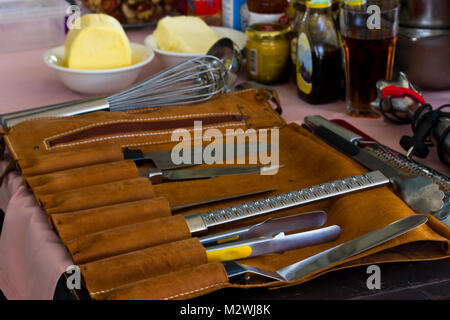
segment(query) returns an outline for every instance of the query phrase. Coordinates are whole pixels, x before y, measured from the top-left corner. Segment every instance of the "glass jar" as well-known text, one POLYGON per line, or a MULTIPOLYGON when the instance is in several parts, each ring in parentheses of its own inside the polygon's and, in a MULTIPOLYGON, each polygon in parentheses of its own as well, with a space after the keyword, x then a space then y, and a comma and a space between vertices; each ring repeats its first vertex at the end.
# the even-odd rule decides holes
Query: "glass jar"
POLYGON ((269 84, 279 83, 288 79, 289 75, 288 69, 289 63, 290 28, 280 24, 268 23, 252 24, 246 31, 248 38, 246 46, 247 65, 248 77, 252 80, 262 83, 269 84))
POLYGON ((288 0, 247 0, 247 5, 249 13, 249 19, 248 24, 251 25, 258 23, 280 23, 284 24, 289 22, 288 18, 286 14, 289 4, 288 0))

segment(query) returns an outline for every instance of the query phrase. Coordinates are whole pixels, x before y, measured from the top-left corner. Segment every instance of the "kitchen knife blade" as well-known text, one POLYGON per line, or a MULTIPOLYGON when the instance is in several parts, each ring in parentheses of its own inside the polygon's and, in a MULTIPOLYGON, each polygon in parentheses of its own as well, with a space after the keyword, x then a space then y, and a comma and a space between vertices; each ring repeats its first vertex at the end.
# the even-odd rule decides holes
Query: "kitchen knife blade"
POLYGON ((323 225, 327 219, 327 214, 323 211, 317 211, 313 212, 303 213, 274 219, 270 218, 260 223, 253 225, 201 237, 199 239, 203 246, 208 246, 231 241, 252 239, 267 236, 273 236, 282 232, 289 232, 303 229, 319 227, 323 225))
POLYGON ((251 192, 236 194, 229 196, 220 197, 197 202, 187 203, 170 207, 170 210, 173 212, 185 209, 199 206, 212 203, 235 199, 259 194, 271 192, 277 190, 275 189, 264 189, 262 190, 258 190, 251 192))
POLYGON ((213 246, 206 249, 207 258, 209 262, 238 260, 262 255, 272 253, 277 253, 307 247, 334 240, 340 235, 341 230, 338 225, 331 226, 314 230, 287 235, 282 232, 275 236, 269 236, 239 241, 234 241, 227 243, 213 246))
POLYGON ((191 169, 177 170, 161 170, 156 168, 144 169, 140 169, 142 176, 148 177, 153 184, 161 183, 166 180, 170 180, 174 181, 181 180, 190 180, 211 178, 223 176, 241 175, 265 172, 278 170, 282 166, 251 166, 247 167, 234 167, 212 168, 191 169))
POLYGON ((285 281, 293 281, 310 274, 316 271, 368 250, 384 243, 426 223, 428 219, 426 215, 415 214, 396 221, 386 226, 342 244, 339 245, 315 255, 281 269, 277 270, 277 274, 281 276, 285 281))
POLYGON ((186 221, 191 233, 206 231, 210 227, 247 218, 261 215, 329 198, 375 187, 383 186, 389 184, 389 180, 380 171, 376 171, 314 186, 281 194, 225 208, 218 209, 203 213, 193 213, 185 216, 186 221))
MULTIPOLYGON (((124 160, 132 160, 136 162, 151 160, 156 167, 161 170, 166 170, 187 167, 198 165, 194 160, 194 155, 197 153, 204 154, 205 148, 194 148, 190 149, 183 149, 183 151, 190 151, 189 161, 186 163, 175 164, 172 159, 172 152, 179 152, 176 149, 164 151, 150 152, 145 153, 140 150, 124 150, 124 160)), ((240 144, 238 143, 231 146, 226 144, 222 145, 222 151, 224 162, 229 161, 243 157, 257 154, 261 151, 258 143, 250 143, 240 144)), ((271 145, 268 145, 265 151, 268 152, 272 149, 271 145)), ((203 161, 203 155, 202 157, 202 163, 203 161)))

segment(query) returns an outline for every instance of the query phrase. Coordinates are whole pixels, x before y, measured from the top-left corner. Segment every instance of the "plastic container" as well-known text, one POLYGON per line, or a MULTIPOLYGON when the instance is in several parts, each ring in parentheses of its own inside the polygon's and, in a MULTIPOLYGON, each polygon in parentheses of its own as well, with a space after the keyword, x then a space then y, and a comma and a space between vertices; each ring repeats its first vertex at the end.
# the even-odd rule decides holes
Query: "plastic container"
POLYGON ((61 0, 2 0, 0 3, 0 40, 2 44, 0 46, 0 53, 11 52, 39 48, 45 48, 63 44, 65 37, 65 16, 69 6, 68 2, 61 0))

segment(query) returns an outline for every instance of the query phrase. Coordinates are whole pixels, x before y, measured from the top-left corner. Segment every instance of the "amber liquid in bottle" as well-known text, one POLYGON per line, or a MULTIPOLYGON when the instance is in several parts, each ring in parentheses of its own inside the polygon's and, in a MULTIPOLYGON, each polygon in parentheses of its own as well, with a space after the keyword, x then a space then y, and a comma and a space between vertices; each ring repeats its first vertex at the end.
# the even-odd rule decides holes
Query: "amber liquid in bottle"
POLYGON ((297 63, 297 88, 299 97, 303 100, 311 104, 321 104, 330 103, 337 100, 341 86, 342 72, 342 56, 337 35, 331 15, 331 8, 322 8, 320 9, 308 8, 303 19, 299 34, 297 54, 298 58, 297 63))

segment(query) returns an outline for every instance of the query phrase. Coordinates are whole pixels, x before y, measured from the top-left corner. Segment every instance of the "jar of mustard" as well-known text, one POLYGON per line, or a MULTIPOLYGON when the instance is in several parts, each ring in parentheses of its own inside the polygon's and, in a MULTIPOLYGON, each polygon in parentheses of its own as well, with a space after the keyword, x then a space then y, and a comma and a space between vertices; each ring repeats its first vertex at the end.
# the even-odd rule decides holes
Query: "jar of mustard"
POLYGON ((290 53, 290 27, 279 24, 266 23, 252 24, 246 31, 248 38, 246 46, 247 68, 248 76, 251 80, 266 84, 273 84, 289 79, 289 70, 288 72, 290 53))

